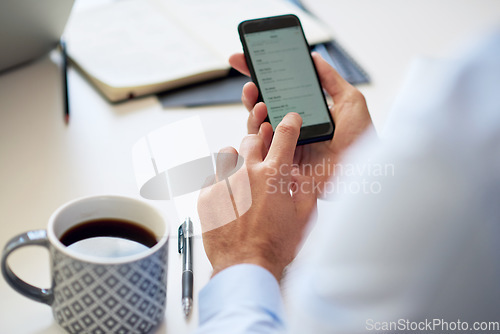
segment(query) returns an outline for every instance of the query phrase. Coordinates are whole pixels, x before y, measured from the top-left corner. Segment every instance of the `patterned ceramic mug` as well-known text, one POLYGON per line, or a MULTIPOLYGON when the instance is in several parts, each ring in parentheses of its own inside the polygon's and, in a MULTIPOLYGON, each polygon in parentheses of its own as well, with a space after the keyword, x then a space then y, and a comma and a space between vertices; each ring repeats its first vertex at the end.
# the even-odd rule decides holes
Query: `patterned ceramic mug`
POLYGON ((47 230, 36 230, 21 234, 10 240, 4 248, 1 264, 2 272, 7 282, 18 292, 34 300, 51 306, 55 320, 69 333, 150 333, 164 318, 166 301, 168 227, 161 214, 151 206, 139 200, 118 196, 95 196, 76 200, 66 204, 60 208, 50 217, 47 230), (28 284, 15 275, 7 263, 8 255, 18 248, 28 245, 41 245, 47 247, 50 253, 52 285, 51 289, 41 289, 28 284), (147 246, 130 242, 130 233, 135 236, 135 230, 129 231, 130 223, 135 228, 143 229, 154 236, 155 241, 147 246), (101 237, 99 230, 103 220, 108 220, 116 224, 111 226, 125 234, 117 238, 101 237), (65 236, 69 233, 76 234, 78 238, 85 241, 92 240, 97 242, 86 248, 73 241, 63 243, 65 236), (78 232, 78 228, 91 223, 97 225, 97 234, 89 237, 89 232, 78 232))

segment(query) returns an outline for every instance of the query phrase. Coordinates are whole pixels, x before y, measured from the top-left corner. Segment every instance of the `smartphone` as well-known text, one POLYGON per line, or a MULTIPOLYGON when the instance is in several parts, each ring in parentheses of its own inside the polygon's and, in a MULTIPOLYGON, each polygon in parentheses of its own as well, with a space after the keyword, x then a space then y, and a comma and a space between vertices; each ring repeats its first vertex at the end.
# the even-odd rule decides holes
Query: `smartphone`
POLYGON ((301 24, 297 16, 293 15, 284 15, 244 21, 237 27, 252 80, 259 89, 259 101, 263 101, 267 105, 268 115, 266 121, 270 122, 274 131, 286 113, 295 112, 302 116, 303 122, 297 145, 328 140, 332 138, 335 127, 310 52, 301 24))

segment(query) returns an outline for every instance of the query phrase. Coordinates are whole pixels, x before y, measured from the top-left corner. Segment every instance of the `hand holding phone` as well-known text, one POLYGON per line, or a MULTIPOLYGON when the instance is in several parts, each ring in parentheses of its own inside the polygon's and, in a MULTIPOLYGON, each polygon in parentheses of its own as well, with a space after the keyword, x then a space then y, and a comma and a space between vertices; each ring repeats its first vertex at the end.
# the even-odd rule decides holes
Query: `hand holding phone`
POLYGON ((302 117, 303 123, 297 145, 332 139, 335 127, 324 96, 321 86, 299 19, 293 15, 284 15, 241 22, 238 28, 247 63, 252 79, 259 91, 259 100, 265 102, 268 110, 268 119, 274 130, 284 116, 290 112, 296 112, 302 117))
MULTIPOLYGON (((331 98, 335 107, 330 110, 332 118, 335 122, 335 140, 324 141, 307 145, 298 146, 295 151, 294 162, 304 175, 312 176, 319 197, 325 196, 331 187, 330 178, 343 153, 369 128, 373 132, 373 126, 363 94, 339 75, 319 54, 311 54, 320 80, 324 89, 331 98)), ((257 134, 261 129, 261 124, 269 120, 267 107, 258 101, 263 101, 256 84, 251 83, 244 86, 242 94, 242 101, 244 105, 250 112, 247 125, 249 134, 257 134)), ((251 76, 248 59, 242 52, 231 56, 229 60, 232 67, 247 76, 251 76)), ((272 131, 272 127, 268 124, 267 130, 272 131)))

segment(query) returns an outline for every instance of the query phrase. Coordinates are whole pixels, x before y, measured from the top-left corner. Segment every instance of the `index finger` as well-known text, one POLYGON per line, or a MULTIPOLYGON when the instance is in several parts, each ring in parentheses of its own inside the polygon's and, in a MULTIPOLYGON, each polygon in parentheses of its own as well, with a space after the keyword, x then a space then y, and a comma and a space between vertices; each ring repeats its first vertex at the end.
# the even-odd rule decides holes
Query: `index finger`
POLYGON ((320 79, 321 83, 324 88, 333 99, 336 95, 341 93, 345 91, 345 89, 352 87, 333 67, 316 52, 312 52, 312 57, 317 70, 318 75, 320 79))
POLYGON ((247 65, 245 57, 243 53, 237 53, 232 55, 231 55, 229 59, 229 62, 231 66, 232 67, 241 73, 247 76, 250 76, 250 72, 247 65))
POLYGON ((296 146, 299 136, 302 123, 302 118, 296 113, 288 113, 282 120, 276 128, 268 153, 265 160, 273 160, 281 164, 285 164, 292 165, 296 146))

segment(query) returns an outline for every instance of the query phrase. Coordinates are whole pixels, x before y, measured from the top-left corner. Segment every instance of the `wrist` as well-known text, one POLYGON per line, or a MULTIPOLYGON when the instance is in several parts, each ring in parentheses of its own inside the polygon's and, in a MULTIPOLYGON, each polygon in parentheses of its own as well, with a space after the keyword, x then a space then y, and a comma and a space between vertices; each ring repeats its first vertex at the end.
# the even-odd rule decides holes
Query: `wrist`
POLYGON ((284 268, 284 266, 278 265, 272 263, 266 259, 261 257, 252 257, 250 258, 244 258, 236 260, 236 259, 229 261, 225 261, 222 263, 218 263, 213 265, 213 270, 212 277, 213 277, 227 268, 241 264, 251 264, 256 265, 263 268, 268 271, 276 278, 277 282, 280 282, 284 268))

